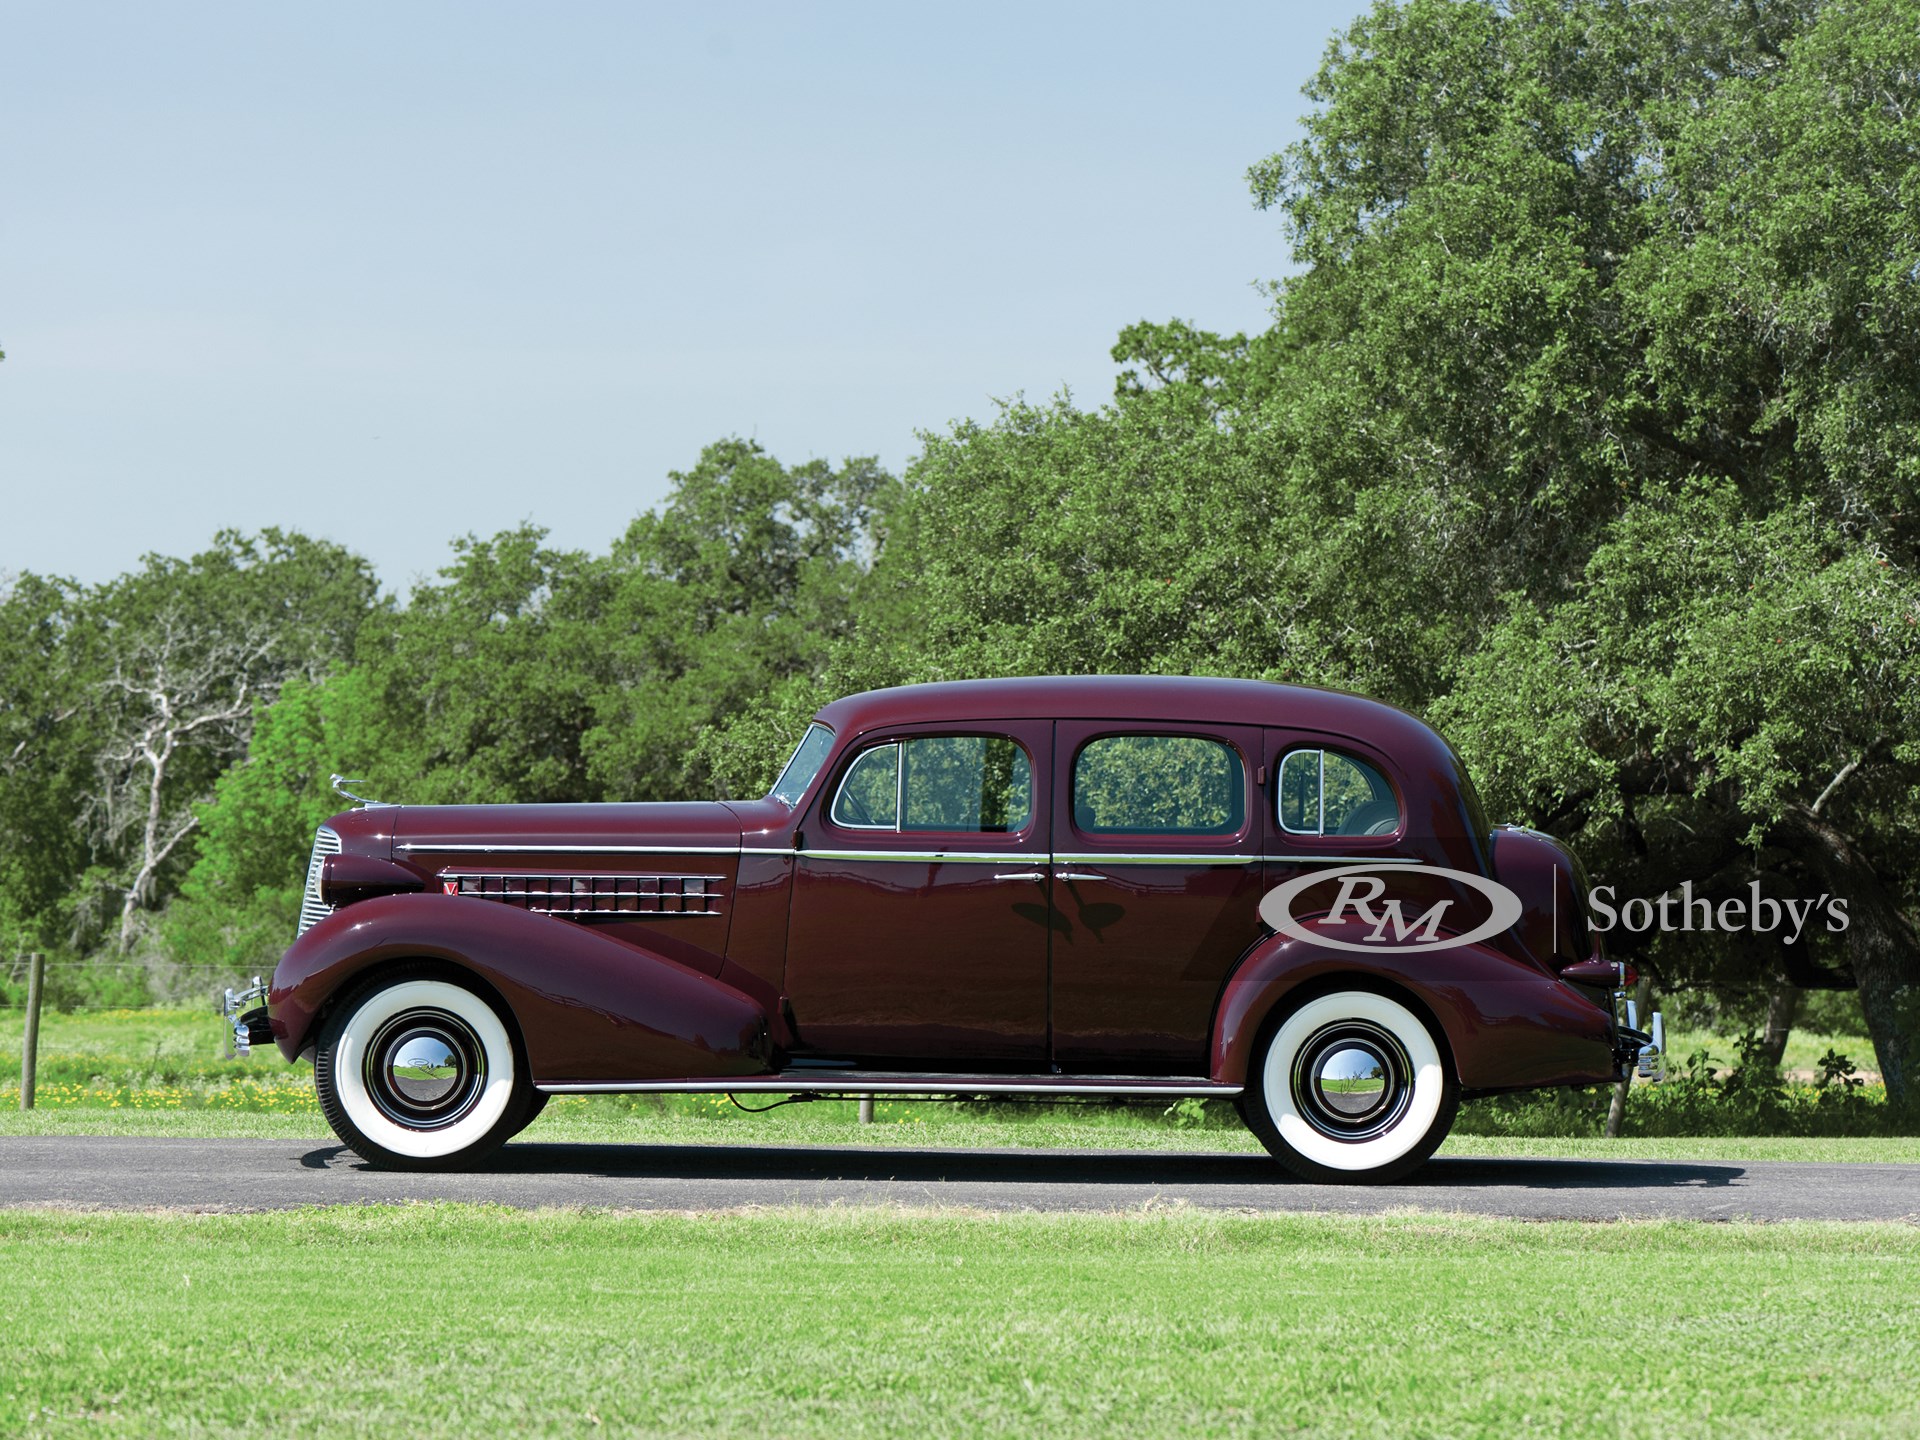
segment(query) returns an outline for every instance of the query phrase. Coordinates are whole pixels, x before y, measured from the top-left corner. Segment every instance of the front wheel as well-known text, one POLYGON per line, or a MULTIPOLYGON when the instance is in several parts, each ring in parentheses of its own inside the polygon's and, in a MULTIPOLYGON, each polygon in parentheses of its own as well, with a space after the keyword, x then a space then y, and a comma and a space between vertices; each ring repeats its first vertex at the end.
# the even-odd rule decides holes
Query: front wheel
POLYGON ((532 1087, 517 1060, 507 1022, 478 994, 449 980, 400 975, 386 978, 356 991, 323 1022, 315 1051, 315 1086, 324 1116, 344 1142, 367 1161, 382 1168, 424 1170, 456 1168, 488 1156, 527 1122, 532 1087))
POLYGON ((1341 991, 1311 999, 1290 1012, 1272 1029, 1253 1066, 1241 1104, 1243 1118, 1269 1151, 1297 1176, 1318 1183, 1383 1183, 1401 1179, 1429 1158, 1450 1130, 1458 1108, 1459 1088, 1440 1041, 1422 1018, 1395 999, 1367 991, 1341 991))

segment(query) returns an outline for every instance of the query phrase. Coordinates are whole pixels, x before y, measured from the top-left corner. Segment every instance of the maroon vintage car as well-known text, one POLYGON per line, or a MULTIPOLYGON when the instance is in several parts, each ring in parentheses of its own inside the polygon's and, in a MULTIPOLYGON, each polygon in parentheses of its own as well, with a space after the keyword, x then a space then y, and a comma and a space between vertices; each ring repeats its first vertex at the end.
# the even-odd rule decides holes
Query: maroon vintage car
POLYGON ((1589 931, 1578 862, 1551 837, 1488 823, 1455 753, 1432 729, 1398 709, 1347 694, 1235 679, 1098 677, 942 683, 857 694, 823 708, 766 798, 743 802, 443 807, 365 805, 318 830, 298 938, 235 1026, 238 1040, 273 1038, 287 1058, 312 1055, 323 1112, 346 1143, 375 1165, 431 1169, 474 1162, 526 1126, 552 1094, 635 1091, 1235 1098, 1247 1124, 1289 1169, 1316 1180, 1394 1179, 1432 1154, 1464 1094, 1612 1081, 1637 1060, 1657 1065, 1653 1039, 1615 1020, 1625 977, 1589 931))

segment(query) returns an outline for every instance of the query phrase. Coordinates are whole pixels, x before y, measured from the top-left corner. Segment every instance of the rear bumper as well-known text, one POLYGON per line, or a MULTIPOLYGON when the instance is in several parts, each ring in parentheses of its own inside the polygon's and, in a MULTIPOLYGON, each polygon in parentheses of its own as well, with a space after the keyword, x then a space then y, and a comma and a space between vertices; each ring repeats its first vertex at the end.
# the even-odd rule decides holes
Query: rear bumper
POLYGON ((1649 1083, 1660 1083, 1668 1077, 1663 1016, 1658 1010, 1650 1012, 1647 1030, 1640 1030, 1636 1003, 1622 991, 1614 994, 1616 1017, 1614 1051, 1617 1078, 1626 1081, 1631 1075, 1649 1083))

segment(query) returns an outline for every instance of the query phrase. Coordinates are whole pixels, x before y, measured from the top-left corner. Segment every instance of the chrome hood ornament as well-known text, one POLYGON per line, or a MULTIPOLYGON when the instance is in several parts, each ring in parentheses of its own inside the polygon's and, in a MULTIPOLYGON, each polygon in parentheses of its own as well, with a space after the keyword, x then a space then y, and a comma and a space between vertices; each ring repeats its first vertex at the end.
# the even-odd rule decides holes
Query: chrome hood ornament
POLYGON ((370 808, 393 808, 393 802, 385 802, 369 799, 350 791, 346 786, 365 783, 362 781, 349 779, 336 773, 330 776, 330 783, 336 793, 357 804, 370 808))

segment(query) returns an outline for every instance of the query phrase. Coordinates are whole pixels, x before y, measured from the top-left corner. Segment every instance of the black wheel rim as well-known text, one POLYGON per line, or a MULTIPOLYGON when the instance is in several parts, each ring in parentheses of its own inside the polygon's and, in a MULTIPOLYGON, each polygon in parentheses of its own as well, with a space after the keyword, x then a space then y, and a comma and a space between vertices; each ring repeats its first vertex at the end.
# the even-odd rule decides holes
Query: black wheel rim
POLYGON ((1296 1110, 1315 1130, 1333 1140, 1361 1144, 1391 1130, 1405 1114, 1413 1095, 1413 1066, 1403 1046, 1392 1033, 1367 1021, 1349 1020, 1330 1024, 1314 1034, 1297 1052, 1289 1081, 1296 1110))
POLYGON ((438 1130, 456 1124, 470 1112, 484 1090, 488 1071, 484 1047, 470 1026, 458 1016, 438 1009, 408 1010, 383 1022, 371 1039, 365 1053, 363 1076, 367 1091, 382 1114, 395 1123, 414 1130, 438 1130))

